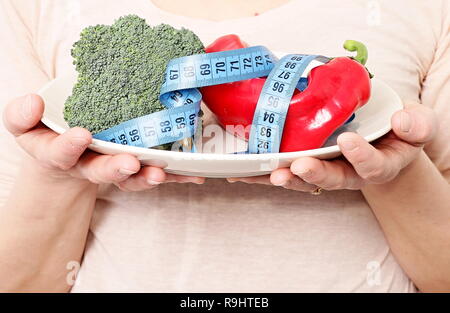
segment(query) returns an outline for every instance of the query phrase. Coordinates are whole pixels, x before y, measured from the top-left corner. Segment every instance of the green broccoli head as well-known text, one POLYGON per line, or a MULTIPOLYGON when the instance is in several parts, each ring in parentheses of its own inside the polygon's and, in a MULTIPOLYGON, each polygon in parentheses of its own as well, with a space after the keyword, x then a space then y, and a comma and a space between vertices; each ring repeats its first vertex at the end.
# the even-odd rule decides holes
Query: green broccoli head
POLYGON ((83 30, 79 40, 73 45, 72 54, 78 75, 78 80, 65 104, 64 117, 71 127, 77 126, 86 128, 95 134, 128 120, 162 110, 164 106, 159 102, 159 94, 164 78, 165 69, 169 60, 175 58, 204 52, 204 47, 201 41, 192 31, 185 29, 178 30, 164 23, 152 28, 146 24, 145 20, 135 15, 129 15, 119 18, 112 26, 100 25, 88 27, 83 30))

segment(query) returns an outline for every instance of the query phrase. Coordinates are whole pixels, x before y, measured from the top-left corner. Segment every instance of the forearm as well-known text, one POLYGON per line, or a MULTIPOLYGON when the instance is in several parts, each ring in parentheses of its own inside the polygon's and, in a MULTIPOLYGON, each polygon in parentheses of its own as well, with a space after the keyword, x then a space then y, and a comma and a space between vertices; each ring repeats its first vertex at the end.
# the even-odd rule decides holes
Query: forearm
POLYGON ((420 157, 403 170, 395 180, 383 185, 369 185, 363 188, 363 193, 377 218, 386 236, 392 250, 398 261, 421 291, 450 291, 450 186, 423 151, 420 157))
POLYGON ((35 165, 33 160, 27 159, 22 169, 11 195, 4 208, 0 209, 0 291, 68 291, 70 287, 66 281, 68 262, 73 261, 79 262, 83 253, 96 196, 97 186, 86 181, 72 178, 52 177, 47 170, 35 165))

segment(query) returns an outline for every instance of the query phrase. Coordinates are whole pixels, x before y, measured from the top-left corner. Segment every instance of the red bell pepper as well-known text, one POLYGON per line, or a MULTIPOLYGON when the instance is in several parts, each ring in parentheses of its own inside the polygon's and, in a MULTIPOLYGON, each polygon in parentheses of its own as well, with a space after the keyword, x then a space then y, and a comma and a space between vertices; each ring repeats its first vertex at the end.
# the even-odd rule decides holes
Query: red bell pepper
MULTIPOLYGON (((356 110, 368 102, 371 91, 370 75, 364 65, 367 60, 367 50, 363 44, 353 41, 347 41, 344 46, 348 51, 357 51, 357 57, 338 57, 323 65, 313 69, 308 76, 308 88, 302 92, 296 89, 290 104, 281 141, 280 152, 292 152, 320 148, 332 134, 349 119, 356 110)), ((216 116, 220 124, 225 128, 232 125, 234 135, 248 139, 249 135, 249 127, 252 123, 256 106, 266 78, 256 78, 247 80, 201 88, 204 102, 216 116)), ((247 46, 237 35, 228 35, 219 38, 205 49, 207 53, 243 48, 247 46)))

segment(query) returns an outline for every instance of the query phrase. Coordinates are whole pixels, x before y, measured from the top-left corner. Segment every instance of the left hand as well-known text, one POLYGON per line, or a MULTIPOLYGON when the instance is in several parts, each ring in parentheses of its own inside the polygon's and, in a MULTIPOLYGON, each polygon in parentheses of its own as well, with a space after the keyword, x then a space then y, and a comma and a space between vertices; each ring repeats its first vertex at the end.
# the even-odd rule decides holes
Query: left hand
POLYGON ((247 183, 255 183, 279 186, 289 189, 308 192, 312 192, 320 188, 327 190, 338 190, 343 189, 358 190, 368 184, 382 184, 391 181, 398 175, 400 171, 413 161, 420 153, 424 145, 432 140, 437 132, 438 128, 437 118, 432 110, 422 105, 414 104, 394 114, 391 121, 392 125, 392 130, 389 134, 377 141, 373 145, 369 143, 356 133, 345 133, 340 135, 337 140, 339 146, 343 154, 341 158, 325 161, 310 157, 299 158, 292 163, 290 168, 277 169, 269 175, 257 177, 241 178, 228 178, 229 182, 241 181, 247 183))

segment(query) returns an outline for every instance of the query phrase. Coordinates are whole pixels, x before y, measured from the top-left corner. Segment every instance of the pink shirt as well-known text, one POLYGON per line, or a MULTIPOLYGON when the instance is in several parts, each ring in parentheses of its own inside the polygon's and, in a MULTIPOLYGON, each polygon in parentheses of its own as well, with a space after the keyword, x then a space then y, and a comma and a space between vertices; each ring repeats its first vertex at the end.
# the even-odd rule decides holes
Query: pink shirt
MULTIPOLYGON (((201 292, 298 292, 333 291, 384 292, 412 292, 416 289, 396 261, 370 208, 359 191, 342 191, 326 192, 319 197, 275 187, 237 183, 231 184, 221 179, 209 179, 205 185, 167 184, 150 191, 135 193, 124 193, 109 185, 101 185, 80 274, 72 292, 96 291, 201 292)), ((368 67, 380 78, 386 81, 406 100, 420 101, 436 110, 443 124, 438 137, 426 151, 442 172, 450 173, 450 112, 449 108, 450 90, 450 6, 447 0, 422 1, 418 0, 338 0, 294 1, 256 17, 217 22, 178 16, 162 11, 146 0, 123 1, 113 0, 80 1, 32 0, 0 0, 0 64, 1 74, 0 105, 21 94, 38 90, 43 84, 71 68, 70 48, 84 26, 111 22, 121 15, 134 13, 146 18, 149 24, 168 23, 176 27, 183 26, 195 31, 206 45, 222 34, 237 33, 249 44, 268 46, 271 50, 301 53, 318 53, 332 56, 345 54, 341 46, 346 39, 360 40, 368 45, 370 52, 368 67)), ((4 203, 20 164, 20 150, 0 125, 0 205, 4 203)))

